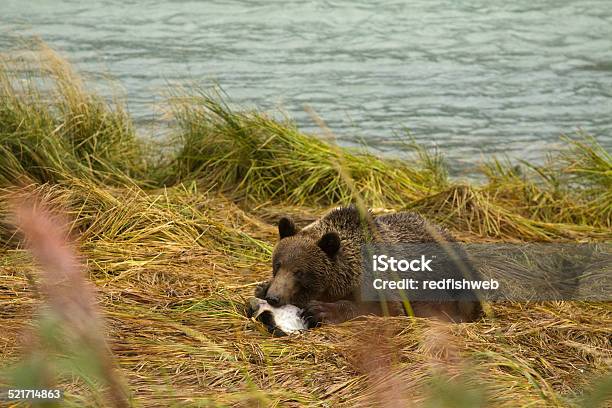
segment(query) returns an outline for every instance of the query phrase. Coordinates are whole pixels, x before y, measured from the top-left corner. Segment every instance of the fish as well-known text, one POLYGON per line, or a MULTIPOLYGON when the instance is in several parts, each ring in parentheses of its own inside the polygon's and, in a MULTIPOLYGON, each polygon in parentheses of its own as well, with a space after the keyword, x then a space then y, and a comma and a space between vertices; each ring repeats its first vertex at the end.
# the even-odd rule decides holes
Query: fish
POLYGON ((248 300, 247 309, 247 317, 252 318, 264 324, 268 331, 275 336, 283 336, 298 333, 307 329, 307 322, 301 317, 302 309, 294 305, 288 304, 278 307, 271 306, 266 300, 253 297, 248 300))

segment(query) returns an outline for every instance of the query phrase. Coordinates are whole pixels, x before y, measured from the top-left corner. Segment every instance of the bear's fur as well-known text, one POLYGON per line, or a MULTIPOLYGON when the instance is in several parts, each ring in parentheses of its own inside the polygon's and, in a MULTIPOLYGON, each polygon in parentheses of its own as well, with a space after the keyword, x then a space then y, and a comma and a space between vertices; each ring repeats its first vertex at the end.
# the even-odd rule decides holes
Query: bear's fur
MULTIPOLYGON (((387 315, 401 315, 406 313, 401 302, 365 302, 360 300, 360 285, 363 271, 361 249, 364 243, 420 243, 442 241, 450 242, 455 240, 446 230, 430 223, 416 213, 402 212, 373 217, 369 211, 362 214, 355 206, 335 208, 320 219, 300 230, 289 217, 281 218, 278 225, 280 239, 273 252, 273 278, 257 287, 255 297, 266 299, 273 306, 291 304, 304 309, 304 315, 310 327, 323 323, 338 323, 366 314, 387 315)), ((480 302, 468 301, 422 302, 411 302, 411 308, 416 316, 427 317, 436 317, 451 321, 473 321, 482 315, 480 302)))

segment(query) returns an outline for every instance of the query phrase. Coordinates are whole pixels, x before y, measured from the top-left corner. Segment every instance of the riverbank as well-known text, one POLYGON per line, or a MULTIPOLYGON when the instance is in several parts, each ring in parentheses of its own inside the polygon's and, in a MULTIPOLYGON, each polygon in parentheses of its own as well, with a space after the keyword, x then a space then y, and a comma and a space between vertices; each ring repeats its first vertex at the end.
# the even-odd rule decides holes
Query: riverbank
POLYGON ((0 206, 1 217, 0 351, 2 360, 12 364, 26 356, 20 372, 3 368, 3 382, 22 381, 42 369, 57 374, 70 406, 103 405, 102 380, 79 351, 50 341, 41 348, 53 363, 48 365, 32 357, 31 345, 21 340, 39 303, 36 268, 9 222, 8 201, 33 192, 55 211, 66 212, 95 287, 119 373, 135 403, 141 406, 197 405, 248 406, 255 404, 293 406, 305 404, 316 406, 391 404, 390 397, 437 406, 471 406, 487 402, 493 406, 565 406, 600 397, 609 371, 612 312, 608 303, 573 302, 492 304, 486 321, 443 327, 422 319, 377 318, 314 330, 296 337, 273 339, 258 325, 245 318, 241 307, 257 283, 269 275, 270 251, 276 239, 274 223, 280 214, 291 213, 302 224, 310 221, 331 206, 359 201, 378 211, 412 209, 447 226, 465 241, 610 241, 612 237, 612 157, 595 140, 584 135, 565 139, 566 149, 543 166, 494 160, 482 164, 484 184, 474 185, 449 179, 441 156, 415 145, 413 161, 382 160, 362 150, 338 148, 324 126, 319 136, 304 135, 288 118, 280 120, 260 112, 235 110, 222 96, 193 89, 171 89, 165 109, 172 127, 170 145, 156 145, 137 136, 126 107, 118 100, 109 102, 91 92, 66 62, 47 48, 21 62, 4 55, 0 71, 0 206))

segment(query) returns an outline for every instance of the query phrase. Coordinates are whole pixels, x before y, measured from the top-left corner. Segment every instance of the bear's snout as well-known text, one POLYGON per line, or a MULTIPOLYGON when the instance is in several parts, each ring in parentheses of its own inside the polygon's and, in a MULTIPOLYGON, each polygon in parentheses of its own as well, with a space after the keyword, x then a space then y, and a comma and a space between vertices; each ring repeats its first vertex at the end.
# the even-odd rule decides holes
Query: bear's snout
POLYGON ((269 287, 265 294, 265 299, 272 307, 279 307, 292 302, 294 295, 295 286, 294 285, 293 278, 289 272, 285 270, 280 270, 274 278, 273 278, 269 287))
POLYGON ((270 295, 266 295, 265 299, 271 306, 276 307, 280 306, 280 300, 278 296, 270 295))

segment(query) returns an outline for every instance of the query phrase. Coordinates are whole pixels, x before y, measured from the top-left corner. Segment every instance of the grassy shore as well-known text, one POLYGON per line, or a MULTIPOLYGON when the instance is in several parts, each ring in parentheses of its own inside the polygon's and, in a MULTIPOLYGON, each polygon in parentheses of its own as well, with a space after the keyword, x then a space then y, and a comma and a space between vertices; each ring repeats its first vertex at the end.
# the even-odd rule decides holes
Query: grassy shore
POLYGON ((123 388, 133 406, 425 406, 436 407, 507 406, 597 406, 610 395, 612 309, 608 303, 566 302, 491 304, 489 316, 481 322, 446 326, 422 319, 374 317, 284 338, 272 338, 261 326, 245 317, 241 307, 257 283, 268 277, 271 249, 277 237, 274 223, 280 214, 292 214, 303 225, 333 206, 359 200, 378 211, 412 209, 447 226, 464 241, 501 241, 590 242, 612 240, 612 156, 587 135, 563 138, 567 147, 542 166, 491 159, 481 165, 485 183, 459 182, 448 177, 443 157, 416 145, 411 162, 379 158, 365 151, 337 147, 326 132, 319 136, 304 134, 288 119, 232 108, 224 97, 195 89, 171 91, 166 107, 174 134, 169 149, 137 136, 126 107, 118 100, 108 101, 91 92, 65 61, 45 47, 34 52, 16 51, 0 57, 0 81, 0 384, 22 387, 55 384, 66 390, 66 406, 121 406, 121 397, 112 399, 113 387, 123 388), (36 264, 15 228, 14 208, 36 199, 52 213, 64 213, 65 226, 82 258, 87 278, 95 284, 95 300, 85 291, 68 295, 76 303, 98 308, 105 321, 110 354, 92 353, 91 339, 105 337, 100 333, 75 329, 54 286, 49 263, 36 264), (96 358, 112 362, 96 364, 96 358))

